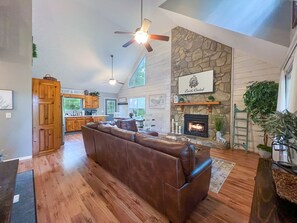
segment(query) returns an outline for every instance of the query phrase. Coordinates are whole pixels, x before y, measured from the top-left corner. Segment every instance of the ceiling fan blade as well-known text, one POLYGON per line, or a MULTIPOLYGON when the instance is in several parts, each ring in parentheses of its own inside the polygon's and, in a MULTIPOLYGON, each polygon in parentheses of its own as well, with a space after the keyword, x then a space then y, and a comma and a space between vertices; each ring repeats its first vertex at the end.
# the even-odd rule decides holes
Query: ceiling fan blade
POLYGON ((147 50, 149 52, 153 51, 152 47, 151 46, 148 42, 147 42, 143 44, 147 50))
POLYGON ((128 32, 118 31, 113 32, 116 34, 126 34, 133 35, 136 33, 132 32, 128 32))
POLYGON ((123 47, 127 47, 136 41, 135 40, 134 38, 132 39, 123 45, 123 47))
POLYGON ((143 21, 141 29, 142 31, 147 33, 149 28, 151 24, 151 21, 145 18, 143 21))
POLYGON ((169 40, 169 36, 160 35, 150 34, 149 37, 151 39, 164 41, 168 41, 169 40))

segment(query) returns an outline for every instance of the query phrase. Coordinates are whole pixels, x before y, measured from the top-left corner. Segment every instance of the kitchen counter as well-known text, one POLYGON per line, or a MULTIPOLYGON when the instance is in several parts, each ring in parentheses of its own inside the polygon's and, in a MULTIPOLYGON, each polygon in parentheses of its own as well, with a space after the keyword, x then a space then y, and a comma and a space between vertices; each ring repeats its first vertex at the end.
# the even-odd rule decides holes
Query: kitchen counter
POLYGON ((72 118, 87 117, 106 117, 109 115, 80 115, 76 116, 68 115, 63 116, 66 118, 72 118))

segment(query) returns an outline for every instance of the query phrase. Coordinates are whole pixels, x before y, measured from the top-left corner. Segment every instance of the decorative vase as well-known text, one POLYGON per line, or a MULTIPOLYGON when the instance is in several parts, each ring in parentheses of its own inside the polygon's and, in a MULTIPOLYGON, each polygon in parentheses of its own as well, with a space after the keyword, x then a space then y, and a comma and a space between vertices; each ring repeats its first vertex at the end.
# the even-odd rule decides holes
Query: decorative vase
POLYGON ((218 141, 219 142, 222 137, 222 133, 219 131, 217 131, 216 134, 216 141, 218 141))

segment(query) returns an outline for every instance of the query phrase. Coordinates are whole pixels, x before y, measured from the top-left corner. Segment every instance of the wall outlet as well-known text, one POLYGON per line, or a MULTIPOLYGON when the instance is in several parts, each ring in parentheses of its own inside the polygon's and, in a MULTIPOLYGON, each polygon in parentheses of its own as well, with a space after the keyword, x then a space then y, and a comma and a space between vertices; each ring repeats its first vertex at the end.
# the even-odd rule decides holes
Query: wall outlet
POLYGON ((14 203, 20 202, 19 201, 19 199, 20 195, 18 194, 16 195, 14 195, 13 202, 14 203))
POLYGON ((6 118, 9 119, 12 117, 11 113, 9 112, 10 113, 6 113, 6 118))

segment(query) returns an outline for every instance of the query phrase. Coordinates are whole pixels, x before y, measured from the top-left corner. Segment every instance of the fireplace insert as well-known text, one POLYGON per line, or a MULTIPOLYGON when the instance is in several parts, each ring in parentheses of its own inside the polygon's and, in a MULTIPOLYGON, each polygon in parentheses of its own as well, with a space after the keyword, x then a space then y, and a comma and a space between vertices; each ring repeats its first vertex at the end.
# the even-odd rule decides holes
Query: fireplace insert
POLYGON ((190 114, 185 114, 184 117, 184 134, 198 136, 207 138, 208 136, 208 115, 190 114))

